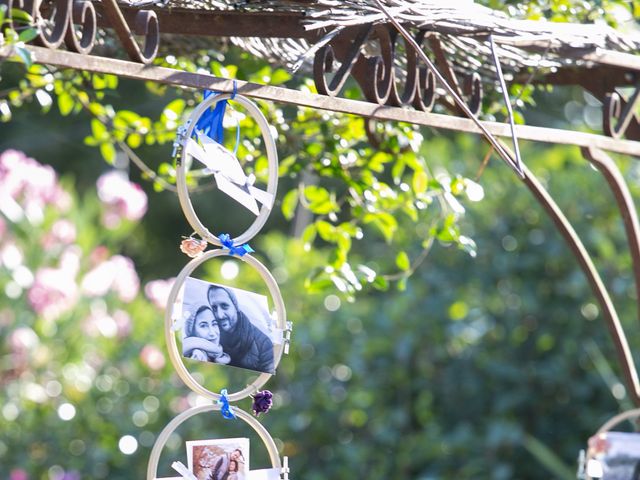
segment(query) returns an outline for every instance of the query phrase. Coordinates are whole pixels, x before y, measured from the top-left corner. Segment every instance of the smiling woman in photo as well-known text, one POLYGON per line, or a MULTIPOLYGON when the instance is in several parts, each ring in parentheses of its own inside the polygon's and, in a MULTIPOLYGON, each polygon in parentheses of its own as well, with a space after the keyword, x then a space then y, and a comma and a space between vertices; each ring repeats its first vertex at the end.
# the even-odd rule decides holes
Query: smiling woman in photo
POLYGON ((230 356, 224 352, 220 342, 220 330, 217 321, 211 308, 203 304, 196 312, 186 323, 185 328, 185 332, 186 336, 183 340, 183 355, 188 358, 204 361, 222 364, 229 364, 231 360, 230 356))

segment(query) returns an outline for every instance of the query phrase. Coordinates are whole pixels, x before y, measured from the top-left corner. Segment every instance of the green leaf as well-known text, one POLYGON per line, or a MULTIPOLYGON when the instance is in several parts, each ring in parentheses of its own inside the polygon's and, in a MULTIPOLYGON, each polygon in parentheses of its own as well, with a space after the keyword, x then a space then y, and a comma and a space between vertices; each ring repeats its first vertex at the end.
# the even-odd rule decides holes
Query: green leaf
POLYGON ((316 227, 318 233, 322 239, 328 242, 336 242, 336 230, 335 226, 324 220, 320 220, 315 222, 316 227))
POLYGON ((15 48, 15 52, 16 54, 23 63, 28 67, 30 67, 33 63, 31 52, 25 47, 16 45, 15 48))
POLYGON ((99 141, 103 141, 109 138, 106 126, 99 120, 95 118, 91 120, 91 128, 94 138, 99 141))
POLYGON ((412 187, 414 194, 419 195, 425 193, 427 189, 428 181, 428 177, 425 171, 421 170, 415 170, 413 176, 412 183, 412 187))
POLYGON ((406 252, 405 251, 401 251, 397 254, 396 259, 396 264, 398 268, 404 271, 408 271, 410 268, 410 261, 408 256, 406 252))
POLYGON ((271 80, 269 83, 273 85, 279 85, 286 82, 292 78, 291 74, 285 70, 283 69, 278 69, 273 72, 271 76, 271 80))
POLYGON ((131 133, 127 138, 127 144, 132 148, 137 148, 142 144, 143 138, 140 134, 135 133, 131 133))
POLYGON ((298 204, 299 193, 297 188, 288 192, 284 197, 282 203, 282 211, 284 216, 287 220, 291 220, 294 217, 296 208, 298 204))
POLYGON ((388 290, 389 286, 389 282, 383 277, 381 276, 377 276, 373 281, 372 283, 373 287, 377 289, 377 290, 384 291, 388 290))
POLYGON ((402 177, 405 170, 406 164, 403 156, 399 156, 393 166, 391 171, 394 183, 398 184, 402 181, 402 177))
POLYGON ((105 142, 100 145, 100 151, 105 161, 111 165, 115 164, 116 154, 116 150, 113 144, 105 142))
POLYGON ((18 37, 18 40, 22 42, 27 43, 29 42, 38 36, 38 31, 34 28, 27 28, 20 33, 18 37))
POLYGON ((373 223, 383 235, 387 242, 391 241, 398 227, 396 219, 389 213, 385 212, 377 212, 373 213, 364 214, 363 221, 366 224, 373 223))
MULTIPOLYGON (((71 95, 66 92, 61 92, 57 98, 57 102, 59 110, 62 116, 66 116, 70 114, 73 110, 75 103, 71 95)), ((92 122, 92 128, 94 121, 100 123, 95 118, 92 122)), ((94 130, 94 136, 96 136, 94 130)))
POLYGON ((33 24, 33 17, 25 11, 17 8, 12 8, 11 11, 10 16, 13 22, 18 23, 33 24))
POLYGON ((325 188, 313 185, 305 187, 304 192, 309 204, 308 206, 309 210, 318 215, 325 215, 329 213, 338 211, 339 207, 335 201, 333 194, 330 194, 325 188))
POLYGON ((317 229, 315 224, 310 224, 304 230, 302 235, 302 239, 304 243, 304 248, 307 252, 311 247, 316 237, 317 229))

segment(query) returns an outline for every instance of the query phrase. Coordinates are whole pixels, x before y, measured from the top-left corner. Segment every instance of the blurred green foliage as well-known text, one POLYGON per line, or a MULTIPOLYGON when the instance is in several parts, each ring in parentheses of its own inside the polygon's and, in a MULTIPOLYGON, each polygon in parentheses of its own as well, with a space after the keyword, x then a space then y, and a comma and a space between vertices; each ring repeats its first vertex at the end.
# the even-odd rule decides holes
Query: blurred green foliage
MULTIPOLYGON (((261 107, 278 132, 281 180, 277 206, 264 232, 251 243, 279 283, 294 328, 292 349, 267 387, 276 393, 274 410, 261 419, 290 458, 293 478, 447 478, 571 478, 578 451, 604 419, 630 404, 618 377, 611 344, 594 300, 579 269, 555 229, 508 169, 492 160, 480 176, 479 169, 487 148, 479 139, 391 123, 374 125, 379 145, 371 147, 362 119, 260 102, 261 107)), ((144 478, 149 451, 158 433, 179 412, 196 402, 169 366, 163 335, 163 312, 140 293, 124 302, 113 289, 96 296, 79 295, 74 305, 53 320, 36 310, 29 298, 30 285, 16 282, 16 270, 3 256, 0 277, 0 369, 1 399, 0 463, 13 479, 107 478, 144 478), (139 448, 126 456, 119 442, 133 435, 139 448)), ((190 232, 170 188, 176 180, 170 153, 175 130, 200 98, 198 93, 155 85, 144 86, 111 76, 3 64, 0 109, 4 123, 0 147, 17 146, 63 172, 63 186, 72 198, 68 210, 48 206, 41 224, 0 215, 7 227, 0 246, 16 245, 29 272, 60 268, 65 249, 44 247, 56 220, 72 222, 77 232, 78 270, 73 277, 80 287, 99 251, 103 262, 121 253, 133 257, 142 282, 176 275, 186 259, 176 251, 180 236, 190 232), (142 223, 123 222, 115 231, 105 227, 93 184, 102 159, 120 168, 127 148, 146 161, 153 171, 130 176, 148 181, 149 211, 142 223)), ((524 162, 542 179, 582 235, 615 299, 633 345, 640 341, 631 321, 637 317, 630 261, 617 212, 603 182, 574 149, 537 147, 522 145, 524 162)), ((195 52, 191 58, 166 57, 157 63, 193 71, 202 67, 217 75, 314 91, 310 82, 233 50, 223 52, 195 52)), ((626 2, 499 2, 486 2, 520 17, 588 21, 603 18, 613 26, 634 6, 626 2)), ((554 111, 571 101, 588 110, 585 99, 573 92, 554 92, 551 99, 531 87, 511 86, 523 119, 536 115, 526 107, 534 104, 556 124, 572 122, 554 111)), ((244 436, 242 425, 221 426, 221 418, 207 418, 170 441, 162 475, 171 475, 166 464, 184 454, 182 440, 224 434, 244 436)), ((248 140, 258 135, 255 124, 243 120, 239 154, 259 178, 267 162, 259 146, 248 140)), ((204 201, 199 212, 223 231, 233 231, 235 219, 204 201)), ((215 386, 225 386, 231 374, 201 365, 193 368, 215 386)), ((636 197, 639 171, 629 160, 619 159, 636 197)), ((259 290, 259 282, 244 275, 240 287, 259 290)), ((213 280, 221 275, 212 264, 204 274, 213 280)), ((485 111, 500 116, 502 106, 493 103, 485 111)), ((254 441, 256 463, 266 461, 254 441)), ((238 405, 248 411, 248 399, 238 405)))

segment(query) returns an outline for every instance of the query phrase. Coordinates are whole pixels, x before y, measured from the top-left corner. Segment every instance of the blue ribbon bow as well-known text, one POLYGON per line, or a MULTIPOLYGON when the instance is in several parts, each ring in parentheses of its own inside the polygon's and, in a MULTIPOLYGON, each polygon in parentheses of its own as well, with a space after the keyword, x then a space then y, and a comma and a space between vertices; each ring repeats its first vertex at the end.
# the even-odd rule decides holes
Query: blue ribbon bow
MULTIPOLYGON (((218 143, 222 144, 224 134, 223 121, 228 101, 222 100, 217 103, 213 109, 209 108, 201 115, 195 126, 194 133, 200 131, 205 135, 209 137, 218 143)), ((236 144, 234 148, 234 154, 236 154, 239 143, 240 128, 239 130, 239 123, 236 132, 236 144)), ((220 92, 209 90, 204 90, 204 98, 205 100, 212 95, 216 95, 220 92)), ((230 99, 234 99, 237 92, 237 85, 234 79, 233 86, 233 92, 230 99)))
POLYGON ((219 239, 223 247, 229 250, 230 255, 236 255, 240 257, 244 256, 245 254, 255 252, 248 244, 238 245, 240 246, 234 246, 233 239, 227 234, 220 234, 219 239))
POLYGON ((221 398, 216 402, 221 406, 220 410, 223 418, 228 419, 236 419, 235 414, 231 411, 228 398, 227 397, 227 389, 223 389, 221 392, 221 398))

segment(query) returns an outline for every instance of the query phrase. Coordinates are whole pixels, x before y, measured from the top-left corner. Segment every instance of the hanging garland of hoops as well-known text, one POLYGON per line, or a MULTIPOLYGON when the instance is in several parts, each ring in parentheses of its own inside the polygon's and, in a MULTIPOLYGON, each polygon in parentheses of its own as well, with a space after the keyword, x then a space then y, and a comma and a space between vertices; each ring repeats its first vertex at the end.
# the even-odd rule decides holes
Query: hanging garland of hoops
POLYGON ((179 128, 174 145, 177 168, 177 187, 180 204, 187 220, 201 240, 191 236, 182 241, 181 250, 193 258, 178 275, 169 295, 165 317, 165 338, 171 362, 181 380, 194 392, 213 403, 193 407, 181 413, 166 426, 155 442, 148 462, 147 480, 156 480, 160 456, 171 434, 183 423, 196 415, 219 411, 223 419, 239 419, 248 424, 265 444, 272 468, 251 471, 248 462, 249 448, 248 439, 221 439, 187 442, 188 466, 176 461, 171 466, 185 479, 210 478, 237 478, 288 479, 288 457, 280 458, 273 438, 256 417, 271 408, 272 393, 261 389, 275 373, 283 354, 287 353, 292 325, 287 321, 284 304, 278 285, 268 269, 252 255, 253 249, 246 244, 260 231, 269 217, 277 192, 278 164, 276 145, 268 122, 256 104, 235 92, 235 82, 233 94, 205 92, 204 99, 194 110, 183 126, 179 128), (188 185, 193 178, 215 182, 216 188, 256 216, 246 230, 234 238, 226 234, 213 235, 196 214, 188 185), (268 165, 266 185, 259 185, 254 174, 246 175, 237 154, 240 137, 240 120, 236 118, 236 144, 233 151, 223 145, 223 123, 229 102, 238 103, 259 128, 268 165), (266 297, 232 287, 210 283, 191 277, 194 271, 206 262, 219 261, 230 256, 255 270, 266 286, 273 306, 270 314, 266 297), (238 391, 217 393, 206 387, 200 377, 191 373, 184 358, 236 367, 258 373, 254 380, 238 391), (248 398, 253 397, 253 415, 229 403, 248 398), (204 252, 209 244, 219 248, 204 252))

